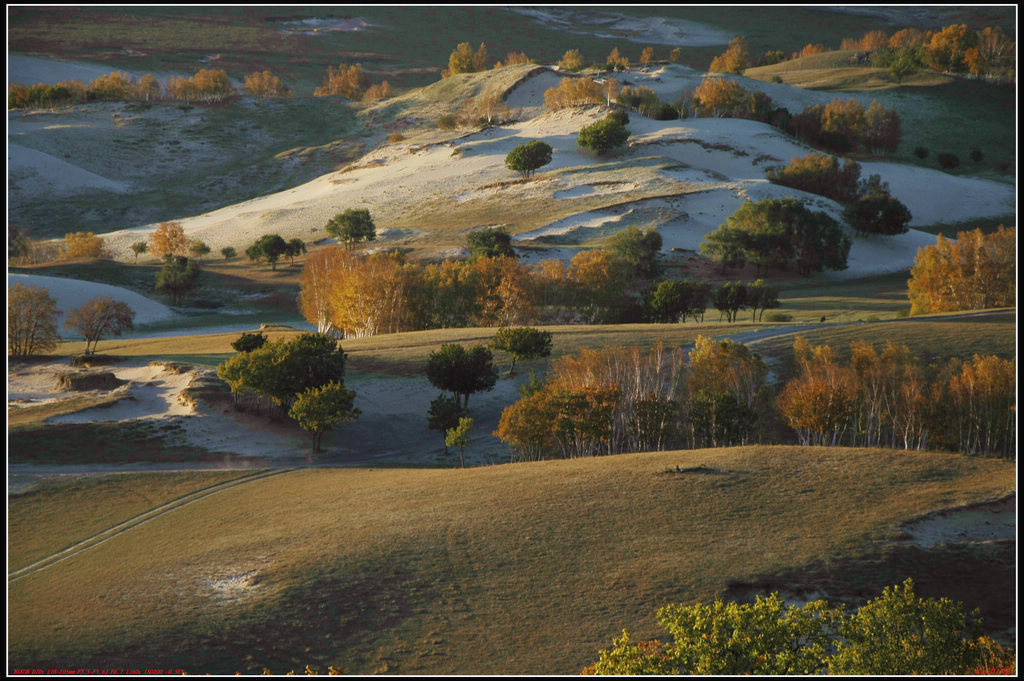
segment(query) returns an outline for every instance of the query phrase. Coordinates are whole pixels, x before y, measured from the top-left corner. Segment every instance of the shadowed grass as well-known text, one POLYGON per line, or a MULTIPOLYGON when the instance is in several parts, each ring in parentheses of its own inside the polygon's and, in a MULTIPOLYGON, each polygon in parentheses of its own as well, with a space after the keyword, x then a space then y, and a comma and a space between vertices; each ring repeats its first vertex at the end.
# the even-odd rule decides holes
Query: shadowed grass
POLYGON ((16 569, 42 558, 157 506, 197 490, 245 475, 249 471, 222 471, 125 474, 85 477, 69 482, 58 483, 8 498, 8 570, 16 569))
POLYGON ((639 637, 655 636, 654 611, 666 602, 710 600, 731 582, 786 571, 836 554, 853 555, 897 533, 899 522, 934 509, 1004 496, 1015 488, 1014 463, 941 454, 854 449, 751 447, 634 455, 457 470, 304 470, 219 493, 151 522, 65 562, 10 585, 10 662, 15 666, 104 665, 108 667, 164 666, 194 673, 273 670, 335 665, 350 673, 575 673, 626 626, 639 637), (715 476, 677 473, 697 465, 716 470, 715 476))

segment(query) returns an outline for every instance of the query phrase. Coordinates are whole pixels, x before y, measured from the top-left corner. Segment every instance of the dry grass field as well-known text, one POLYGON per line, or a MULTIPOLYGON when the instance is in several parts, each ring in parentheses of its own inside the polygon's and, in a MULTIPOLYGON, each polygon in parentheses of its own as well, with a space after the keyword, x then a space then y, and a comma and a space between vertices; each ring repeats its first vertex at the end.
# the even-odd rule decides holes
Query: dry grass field
MULTIPOLYGON (((780 447, 744 448, 630 455, 457 470, 303 470, 229 489, 150 522, 53 567, 9 583, 10 664, 14 667, 179 668, 191 673, 276 672, 335 664, 348 673, 439 674, 576 673, 625 626, 639 636, 655 635, 654 610, 667 602, 709 600, 733 583, 866 553, 899 536, 899 523, 931 510, 1002 497, 1016 489, 1014 463, 934 453, 780 447)), ((65 494, 11 501, 12 519, 42 518, 45 502, 73 511, 84 491, 68 489, 65 494)), ((986 590, 1008 588, 1001 577, 996 583, 977 580, 978 601, 986 590)), ((847 597, 841 574, 828 598, 847 597)), ((42 535, 59 519, 36 521, 42 535)), ((136 489, 138 480, 124 479, 125 489, 136 489)))

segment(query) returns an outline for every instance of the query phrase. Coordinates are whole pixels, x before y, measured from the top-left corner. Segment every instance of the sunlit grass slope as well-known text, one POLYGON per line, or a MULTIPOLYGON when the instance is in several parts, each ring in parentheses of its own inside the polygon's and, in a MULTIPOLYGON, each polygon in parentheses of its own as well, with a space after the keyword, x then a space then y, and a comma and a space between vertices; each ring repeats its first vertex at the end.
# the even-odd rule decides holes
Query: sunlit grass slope
POLYGON ((310 469, 252 482, 193 503, 46 570, 9 584, 9 663, 14 667, 182 668, 191 673, 281 671, 334 664, 349 673, 576 673, 625 626, 640 637, 657 635, 653 611, 668 601, 710 600, 732 581, 777 573, 840 553, 849 555, 896 534, 900 521, 939 508, 1004 496, 1016 487, 1013 462, 928 453, 782 447, 745 448, 633 455, 454 470, 310 469))

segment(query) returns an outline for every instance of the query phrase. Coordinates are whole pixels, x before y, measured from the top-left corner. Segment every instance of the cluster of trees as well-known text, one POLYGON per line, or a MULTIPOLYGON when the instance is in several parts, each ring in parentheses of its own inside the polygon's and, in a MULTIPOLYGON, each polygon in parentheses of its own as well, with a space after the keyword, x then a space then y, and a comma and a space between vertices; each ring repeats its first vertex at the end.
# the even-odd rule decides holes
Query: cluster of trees
POLYGON ((787 130, 796 137, 818 147, 838 153, 844 153, 862 147, 870 152, 893 151, 898 147, 902 135, 901 118, 895 110, 887 109, 875 100, 866 108, 854 98, 846 101, 835 98, 825 105, 814 105, 807 107, 789 120, 787 130))
POLYGON ((852 243, 840 224, 824 212, 810 210, 801 201, 788 197, 781 199, 766 199, 759 202, 746 202, 729 217, 725 223, 707 235, 700 245, 700 252, 719 264, 725 269, 744 266, 748 262, 761 267, 785 268, 794 263, 798 272, 804 276, 827 269, 840 270, 847 268, 847 259, 852 243))
POLYGON ((885 588, 882 594, 851 613, 820 600, 802 606, 786 605, 776 592, 749 605, 718 600, 712 604, 668 605, 658 611, 658 622, 672 637, 670 644, 659 640, 634 642, 625 630, 610 650, 600 650, 598 661, 583 670, 583 674, 617 675, 682 674, 717 675, 804 675, 813 674, 872 675, 962 675, 978 673, 978 668, 1015 669, 1014 653, 982 635, 980 612, 964 613, 963 605, 944 598, 921 598, 915 594, 913 581, 909 578, 900 585, 885 588))
POLYGON ((470 42, 459 43, 449 56, 448 68, 442 71, 442 78, 447 78, 458 74, 480 72, 488 69, 487 63, 489 59, 485 43, 481 43, 478 49, 474 51, 470 42))
MULTIPOLYGON (((55 85, 38 84, 27 87, 16 83, 9 86, 9 108, 27 108, 79 104, 94 101, 137 101, 150 102, 158 100, 217 102, 235 94, 226 71, 219 69, 201 69, 191 77, 173 76, 162 86, 152 73, 136 77, 117 71, 99 77, 87 84, 79 80, 62 81, 55 85)), ((273 82, 274 78, 267 72, 266 76, 254 74, 262 82, 273 82)))
POLYGON ((922 314, 951 311, 1014 306, 1016 299, 1016 229, 1000 226, 997 231, 986 235, 979 229, 958 233, 955 242, 938 235, 936 244, 919 249, 908 283, 908 295, 912 305, 910 314, 922 314))
MULTIPOLYGON (((654 120, 673 120, 680 117, 680 111, 679 107, 663 102, 652 89, 644 86, 624 86, 615 97, 615 101, 622 106, 654 120)), ((608 79, 612 82, 617 82, 612 79, 608 79)))
POLYGON ((8 354, 15 357, 22 357, 46 352, 55 348, 60 338, 57 321, 58 315, 56 300, 51 297, 47 288, 17 283, 8 290, 8 354))
POLYGON ((105 243, 102 238, 96 235, 92 232, 76 232, 66 234, 64 238, 63 256, 69 258, 77 258, 81 257, 90 258, 99 258, 109 256, 105 243))
POLYGON ((515 459, 526 460, 602 455, 633 451, 652 451, 681 446, 721 446, 745 443, 756 427, 764 405, 764 378, 768 370, 760 358, 743 345, 727 341, 718 343, 700 336, 687 364, 682 350, 668 351, 659 343, 646 352, 636 347, 622 348, 586 349, 577 354, 564 356, 554 362, 543 384, 528 386, 520 400, 505 409, 494 435, 509 445, 515 459))
POLYGON ((261 235, 245 252, 250 261, 259 262, 265 261, 272 265, 272 270, 276 272, 276 263, 284 256, 291 258, 293 263, 295 257, 306 252, 305 243, 297 237, 286 241, 278 234, 261 235))
POLYGON ((852 342, 849 363, 841 362, 835 349, 828 345, 812 347, 800 337, 794 345, 799 374, 786 384, 776 400, 781 417, 797 434, 801 444, 828 446, 873 446, 904 449, 945 448, 968 454, 1011 456, 1015 451, 1015 363, 992 356, 975 356, 968 362, 955 361, 931 372, 935 375, 930 380, 922 363, 906 346, 889 342, 880 354, 872 345, 863 341, 852 342))
POLYGON ((322 85, 314 90, 314 96, 340 96, 353 101, 360 100, 369 83, 368 77, 364 74, 361 64, 349 65, 342 64, 337 68, 329 66, 323 80, 322 85))
POLYGON ((840 50, 856 50, 872 52, 872 63, 901 72, 899 78, 907 73, 927 67, 936 71, 1012 81, 1015 77, 1015 41, 1004 34, 1000 27, 986 27, 979 31, 970 30, 965 24, 953 24, 936 31, 909 28, 900 30, 890 36, 884 31, 870 31, 859 39, 842 39, 840 50))
POLYGON ((904 204, 890 195, 887 183, 883 183, 878 175, 873 175, 866 181, 860 180, 860 165, 848 159, 841 165, 838 159, 828 155, 815 153, 807 156, 792 159, 787 166, 769 169, 765 175, 773 183, 825 196, 845 205, 843 217, 858 233, 891 235, 905 233, 909 228, 911 214, 904 204))
MULTIPOLYGON (((587 67, 587 63, 580 51, 576 49, 567 50, 556 64, 560 70, 579 72, 587 67)), ((602 67, 611 70, 623 70, 628 69, 630 60, 615 47, 602 64, 594 64, 598 68, 602 67)), ((654 47, 644 47, 638 60, 641 65, 647 65, 655 62, 654 47)), ((679 63, 681 56, 681 48, 675 48, 670 51, 669 61, 679 63)))
POLYGON ((744 70, 750 66, 750 57, 747 43, 743 37, 737 36, 731 40, 725 53, 714 58, 709 67, 710 72, 741 74, 744 70))
POLYGON ((279 77, 274 75, 268 70, 247 75, 244 79, 244 90, 245 94, 257 98, 286 98, 292 96, 292 91, 283 83, 279 77))
POLYGON ((550 88, 544 92, 544 99, 545 107, 553 110, 599 104, 606 101, 605 88, 616 89, 619 82, 610 77, 605 80, 603 86, 590 77, 570 77, 561 79, 558 86, 550 88))
POLYGON ((303 334, 289 340, 268 341, 263 334, 243 334, 232 346, 239 352, 217 367, 217 375, 228 384, 237 406, 242 406, 246 397, 253 397, 257 411, 263 398, 267 399, 269 416, 275 405, 313 435, 313 451, 319 451, 323 432, 340 422, 356 420, 361 411, 353 406, 356 392, 345 389, 343 381, 346 355, 336 341, 321 334, 303 334))
POLYGON ((768 123, 783 128, 788 118, 788 111, 784 109, 776 109, 769 97, 762 92, 747 90, 733 81, 723 78, 709 77, 703 79, 693 92, 690 104, 695 115, 699 117, 715 117, 740 118, 768 123))
MULTIPOLYGON (((17 358, 49 351, 55 348, 60 338, 57 321, 59 314, 56 302, 45 288, 17 283, 10 290, 8 296, 8 354, 17 358)), ((81 334, 86 341, 85 354, 94 354, 99 340, 108 335, 120 336, 123 331, 132 329, 135 312, 124 303, 105 296, 88 300, 82 307, 67 310, 64 328, 81 334)))

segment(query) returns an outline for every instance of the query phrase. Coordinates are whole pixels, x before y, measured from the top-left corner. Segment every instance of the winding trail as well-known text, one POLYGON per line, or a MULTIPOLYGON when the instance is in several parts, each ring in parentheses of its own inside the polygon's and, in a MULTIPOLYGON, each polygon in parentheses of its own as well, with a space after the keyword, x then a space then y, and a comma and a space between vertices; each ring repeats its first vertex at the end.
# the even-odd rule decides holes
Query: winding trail
POLYGON ((202 499, 235 487, 297 470, 293 468, 264 470, 198 490, 160 505, 91 536, 49 556, 8 573, 8 584, 41 571, 109 540, 128 531, 202 499))

